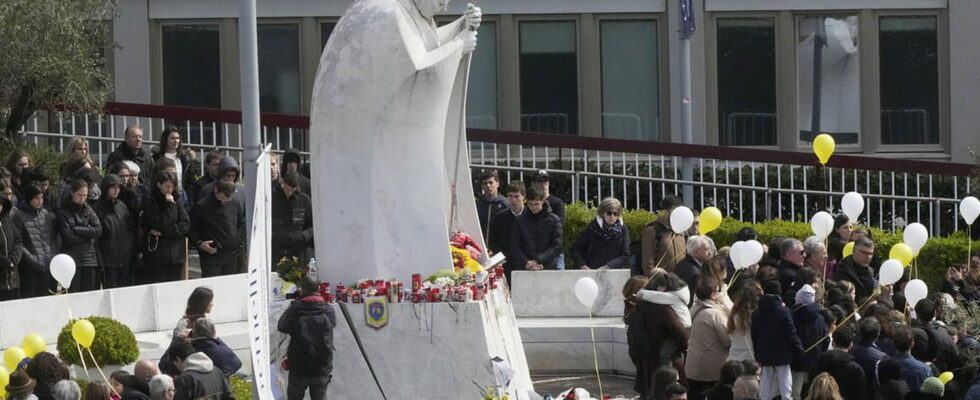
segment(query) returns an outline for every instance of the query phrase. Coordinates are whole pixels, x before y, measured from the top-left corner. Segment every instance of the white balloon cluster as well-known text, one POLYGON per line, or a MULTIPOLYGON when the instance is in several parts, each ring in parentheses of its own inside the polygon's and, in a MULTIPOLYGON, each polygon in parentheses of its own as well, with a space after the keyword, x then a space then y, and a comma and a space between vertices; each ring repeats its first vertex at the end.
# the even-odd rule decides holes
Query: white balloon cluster
POLYGON ((755 240, 751 240, 747 241, 737 241, 730 247, 729 255, 736 270, 740 270, 752 265, 760 261, 764 253, 763 247, 761 243, 755 240))
POLYGON ((64 288, 69 288, 76 272, 76 264, 72 257, 66 254, 58 254, 50 261, 50 273, 59 284, 64 288))

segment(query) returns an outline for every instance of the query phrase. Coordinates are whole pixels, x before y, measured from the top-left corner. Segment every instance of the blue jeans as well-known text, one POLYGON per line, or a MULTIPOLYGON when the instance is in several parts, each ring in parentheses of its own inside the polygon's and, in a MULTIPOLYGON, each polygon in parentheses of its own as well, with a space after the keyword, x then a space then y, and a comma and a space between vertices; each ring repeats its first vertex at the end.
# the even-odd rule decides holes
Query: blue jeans
POLYGON ((557 268, 559 270, 565 270, 565 257, 564 253, 562 253, 556 258, 557 268))

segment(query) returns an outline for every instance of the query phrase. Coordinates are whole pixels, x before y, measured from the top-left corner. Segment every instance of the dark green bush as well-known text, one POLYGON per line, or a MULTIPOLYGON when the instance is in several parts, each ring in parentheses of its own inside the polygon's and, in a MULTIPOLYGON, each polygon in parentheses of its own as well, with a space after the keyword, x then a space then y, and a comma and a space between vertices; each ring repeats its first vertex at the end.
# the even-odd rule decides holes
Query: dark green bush
MULTIPOLYGON (((139 357, 140 353, 134 334, 128 326, 110 318, 92 316, 87 318, 93 325, 96 333, 91 348, 92 353, 99 366, 112 365, 126 365, 136 361, 139 357)), ((70 320, 63 328, 58 337, 57 347, 60 359, 69 365, 82 365, 75 341, 71 334, 71 327, 74 320, 70 320)), ((85 365, 94 368, 87 350, 82 349, 85 354, 85 365)))

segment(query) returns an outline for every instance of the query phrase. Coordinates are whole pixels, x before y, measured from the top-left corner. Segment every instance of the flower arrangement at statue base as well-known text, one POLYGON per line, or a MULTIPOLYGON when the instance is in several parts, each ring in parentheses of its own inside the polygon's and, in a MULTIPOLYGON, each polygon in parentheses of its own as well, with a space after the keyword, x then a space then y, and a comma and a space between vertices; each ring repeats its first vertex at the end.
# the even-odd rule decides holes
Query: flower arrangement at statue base
POLYGON ((330 282, 321 283, 319 293, 327 302, 336 302, 361 304, 369 297, 385 296, 389 303, 466 302, 483 300, 489 291, 496 290, 504 279, 504 269, 498 266, 487 270, 481 270, 474 274, 467 268, 463 268, 459 272, 447 269, 439 271, 423 279, 421 274, 413 274, 411 286, 405 287, 403 283, 396 280, 361 280, 351 285, 339 284, 332 291, 330 282))
POLYGON ((485 270, 478 260, 483 256, 483 251, 475 240, 464 232, 456 231, 450 241, 450 246, 454 267, 457 273, 465 269, 474 274, 478 273, 485 270))
POLYGON ((307 275, 308 271, 307 267, 301 263, 297 257, 283 257, 278 262, 276 266, 276 271, 280 279, 295 285, 299 283, 302 278, 307 275))

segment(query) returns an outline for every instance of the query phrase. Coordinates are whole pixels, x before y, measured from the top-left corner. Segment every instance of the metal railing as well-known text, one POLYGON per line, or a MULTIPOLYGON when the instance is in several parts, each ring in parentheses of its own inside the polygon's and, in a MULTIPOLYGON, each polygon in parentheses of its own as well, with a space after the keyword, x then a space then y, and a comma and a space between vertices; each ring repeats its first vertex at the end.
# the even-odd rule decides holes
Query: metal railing
MULTIPOLYGON (((839 201, 844 192, 857 191, 866 198, 866 207, 860 222, 886 229, 898 229, 913 221, 925 224, 935 236, 962 228, 956 209, 958 201, 977 186, 970 179, 972 165, 845 155, 835 155, 826 168, 818 166, 812 154, 766 150, 611 139, 470 129, 468 133, 471 164, 474 176, 486 169, 499 169, 503 182, 530 179, 538 169, 547 169, 552 176, 553 193, 569 201, 597 204, 604 196, 618 197, 627 208, 657 210, 662 196, 679 193, 683 183, 695 186, 695 208, 716 206, 726 214, 750 223, 776 218, 806 222, 814 212, 824 210, 839 212, 839 201), (681 157, 693 157, 696 166, 693 182, 681 181, 679 170, 681 157)), ((166 125, 175 125, 192 134, 185 136, 185 144, 197 150, 200 160, 212 148, 240 158, 240 113, 232 111, 110 103, 105 116, 71 115, 57 112, 41 113, 24 128, 30 142, 63 148, 73 135, 89 138, 91 157, 101 163, 122 139, 123 131, 128 124, 141 124, 148 142, 166 125)), ((307 117, 262 114, 263 139, 280 152, 295 146, 304 154, 309 149, 307 117)))

